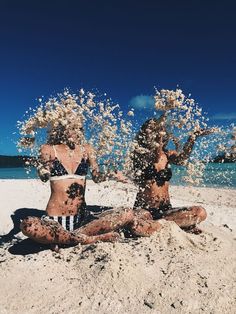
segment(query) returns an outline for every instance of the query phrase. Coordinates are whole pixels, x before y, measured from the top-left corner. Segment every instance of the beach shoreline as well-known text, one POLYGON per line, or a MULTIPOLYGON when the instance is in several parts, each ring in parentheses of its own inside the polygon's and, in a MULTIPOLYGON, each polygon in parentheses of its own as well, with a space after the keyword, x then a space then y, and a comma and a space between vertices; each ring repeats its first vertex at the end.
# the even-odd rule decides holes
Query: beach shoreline
MULTIPOLYGON (((196 188, 171 186, 170 190, 172 206, 183 206, 200 205, 206 208, 208 215, 207 220, 202 224, 203 234, 195 235, 184 232, 175 223, 162 220, 163 229, 149 238, 124 239, 116 243, 101 243, 62 249, 60 254, 33 243, 18 233, 12 234, 11 244, 6 244, 0 248, 0 313, 70 313, 118 313, 159 313, 163 314, 176 313, 222 313, 233 314, 236 307, 236 290, 235 285, 236 275, 236 214, 235 189, 204 188, 200 187, 196 188)), ((23 214, 43 213, 50 193, 49 184, 36 179, 8 180, 0 180, 0 199, 1 203, 0 218, 0 234, 7 234, 13 227, 13 223, 23 214)), ((88 179, 86 189, 86 201, 89 206, 132 207, 137 189, 131 184, 126 184, 109 181, 97 185, 88 179)))

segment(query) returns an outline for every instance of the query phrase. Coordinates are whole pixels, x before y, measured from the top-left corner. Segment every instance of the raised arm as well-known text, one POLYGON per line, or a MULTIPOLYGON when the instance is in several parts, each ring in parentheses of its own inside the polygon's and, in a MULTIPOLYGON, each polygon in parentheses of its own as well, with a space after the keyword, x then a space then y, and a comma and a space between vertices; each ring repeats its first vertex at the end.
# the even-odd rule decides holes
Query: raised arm
POLYGON ((169 162, 178 165, 184 165, 190 156, 193 149, 194 145, 195 142, 198 137, 208 135, 216 132, 217 130, 216 128, 213 128, 209 129, 201 129, 197 131, 193 132, 194 133, 190 135, 187 141, 184 145, 181 153, 174 150, 170 151, 168 151, 168 156, 169 162))
POLYGON ((50 177, 50 170, 49 165, 51 161, 50 146, 48 145, 42 145, 40 149, 40 153, 37 164, 37 168, 38 174, 40 179, 44 182, 48 181, 50 177))
POLYGON ((95 150, 93 148, 91 145, 86 145, 86 149, 88 157, 91 170, 92 176, 93 181, 96 183, 102 182, 106 180, 109 177, 102 173, 101 174, 99 167, 97 163, 95 150))
POLYGON ((87 151, 90 165, 92 174, 92 178, 95 183, 99 183, 111 178, 115 179, 118 181, 123 182, 127 182, 127 180, 119 170, 117 173, 112 172, 104 173, 100 172, 99 166, 98 166, 96 158, 96 154, 92 146, 91 145, 87 145, 87 151))

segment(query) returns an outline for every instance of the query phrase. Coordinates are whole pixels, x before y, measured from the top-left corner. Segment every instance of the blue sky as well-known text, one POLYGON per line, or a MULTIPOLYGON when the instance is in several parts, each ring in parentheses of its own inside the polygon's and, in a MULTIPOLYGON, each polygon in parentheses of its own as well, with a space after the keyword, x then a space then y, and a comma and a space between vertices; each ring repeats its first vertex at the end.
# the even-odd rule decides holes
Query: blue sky
POLYGON ((224 124, 235 122, 236 114, 235 94, 236 60, 236 20, 234 14, 236 7, 234 1, 197 1, 193 0, 145 1, 113 1, 103 0, 93 1, 53 0, 49 1, 4 0, 0 1, 0 77, 1 91, 0 104, 1 108, 0 125, 0 154, 17 154, 14 142, 16 129, 16 121, 20 120, 29 106, 34 106, 35 99, 43 95, 46 97, 61 90, 66 86, 76 91, 82 87, 86 89, 96 88, 102 92, 105 92, 124 108, 130 107, 130 100, 141 95, 148 96, 154 93, 154 87, 172 89, 177 86, 193 96, 217 123, 224 124))

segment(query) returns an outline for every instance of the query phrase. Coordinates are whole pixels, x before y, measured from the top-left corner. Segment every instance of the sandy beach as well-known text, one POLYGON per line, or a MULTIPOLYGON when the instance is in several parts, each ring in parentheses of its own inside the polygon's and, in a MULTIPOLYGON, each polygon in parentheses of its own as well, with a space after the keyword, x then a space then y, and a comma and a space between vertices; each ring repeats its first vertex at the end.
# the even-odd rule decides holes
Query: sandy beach
MULTIPOLYGON (((36 180, 0 180, 0 187, 0 234, 5 234, 5 242, 11 241, 11 244, 4 244, 0 249, 0 313, 110 313, 114 311, 118 313, 221 313, 234 314, 236 306, 236 205, 235 190, 209 188, 171 187, 172 206, 187 206, 198 204, 206 208, 208 215, 207 221, 202 224, 203 233, 199 235, 185 233, 175 223, 162 220, 163 229, 149 238, 124 239, 116 243, 105 243, 62 249, 60 253, 55 253, 24 238, 17 228, 20 219, 27 215, 42 215, 49 196, 49 185, 36 180)), ((133 185, 119 183, 112 181, 99 184, 87 181, 86 202, 95 212, 98 206, 116 207, 123 206, 131 207, 134 202, 136 189, 133 185)))

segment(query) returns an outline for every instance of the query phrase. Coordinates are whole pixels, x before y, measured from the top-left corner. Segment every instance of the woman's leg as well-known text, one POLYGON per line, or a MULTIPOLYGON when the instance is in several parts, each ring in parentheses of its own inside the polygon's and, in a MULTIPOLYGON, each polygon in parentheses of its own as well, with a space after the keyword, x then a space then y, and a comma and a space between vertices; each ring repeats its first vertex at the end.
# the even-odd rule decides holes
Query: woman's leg
POLYGON ((142 219, 138 218, 140 219, 135 219, 133 224, 132 224, 130 228, 133 235, 137 236, 141 236, 146 237, 150 236, 154 233, 161 230, 162 226, 162 224, 157 220, 148 220, 142 219))
POLYGON ((113 232, 118 230, 123 227, 133 222, 134 216, 133 210, 131 209, 126 209, 122 208, 120 209, 116 209, 105 212, 100 215, 99 214, 99 218, 94 220, 75 230, 74 233, 79 235, 81 234, 89 236, 95 236, 99 237, 100 236, 105 237, 105 234, 109 234, 108 233, 112 236, 113 232))
POLYGON ((27 236, 31 239, 39 243, 44 244, 52 244, 66 245, 87 244, 91 244, 99 241, 108 242, 117 240, 119 238, 119 234, 115 232, 105 233, 107 234, 96 236, 86 236, 85 234, 79 233, 75 234, 74 232, 70 232, 66 230, 57 222, 50 220, 45 220, 35 217, 28 217, 22 221, 20 226, 23 234, 27 236))
POLYGON ((174 207, 173 209, 173 213, 171 209, 167 215, 164 215, 163 219, 170 221, 175 221, 178 225, 180 228, 187 229, 195 226, 206 219, 207 215, 206 211, 203 207, 199 206, 191 206, 193 207, 175 209, 174 207))
POLYGON ((69 244, 74 245, 78 243, 78 237, 64 229, 59 223, 52 220, 46 219, 41 219, 37 217, 28 217, 21 222, 20 226, 22 233, 30 238, 35 241, 44 244, 63 244, 67 245, 69 244))
POLYGON ((159 231, 162 227, 162 226, 158 220, 153 220, 153 218, 150 212, 146 210, 141 209, 135 211, 135 216, 132 224, 130 224, 130 229, 133 235, 138 236, 142 236, 146 237, 150 236, 155 232, 159 231))
POLYGON ((36 217, 28 217, 21 222, 21 229, 23 234, 35 241, 44 244, 75 245, 79 243, 84 244, 91 244, 100 241, 109 242, 113 242, 119 238, 119 234, 115 231, 131 222, 133 219, 133 211, 130 209, 118 209, 111 212, 102 214, 99 219, 93 221, 80 228, 70 232, 66 230, 58 223, 52 220, 45 219, 41 219, 36 217))
MULTIPOLYGON (((168 211, 164 214, 163 219, 170 221, 174 221, 181 228, 187 230, 192 230, 197 233, 201 232, 199 229, 195 228, 197 224, 205 220, 207 216, 206 211, 203 207, 199 206, 194 206, 187 208, 174 208, 168 211)), ((140 210, 136 212, 133 224, 130 227, 133 234, 139 236, 149 236, 155 232, 161 230, 162 226, 158 220, 154 220, 150 212, 146 210, 140 210)))

